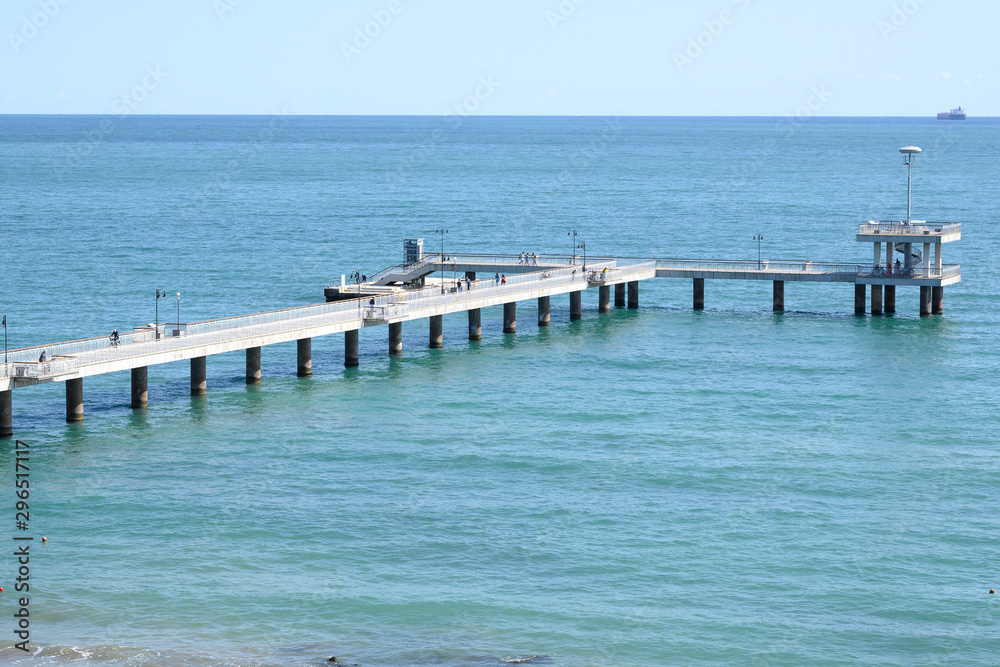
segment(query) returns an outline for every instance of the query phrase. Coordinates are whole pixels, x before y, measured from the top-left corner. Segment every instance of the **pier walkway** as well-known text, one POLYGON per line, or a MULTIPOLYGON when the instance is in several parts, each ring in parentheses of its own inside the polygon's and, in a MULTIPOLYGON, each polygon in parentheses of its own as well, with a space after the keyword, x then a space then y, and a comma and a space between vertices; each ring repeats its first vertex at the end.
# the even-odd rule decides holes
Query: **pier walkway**
POLYGON ((470 340, 481 339, 481 308, 504 306, 504 333, 516 332, 516 302, 538 300, 538 326, 550 325, 550 297, 570 294, 570 319, 582 318, 582 292, 595 286, 599 291, 598 310, 609 312, 613 287, 615 307, 638 308, 638 282, 658 277, 692 279, 694 309, 703 309, 705 279, 772 280, 774 311, 784 311, 784 281, 851 283, 855 285, 855 312, 865 314, 866 285, 872 285, 872 314, 895 312, 895 286, 915 286, 921 289, 921 315, 943 312, 943 287, 960 281, 960 266, 941 264, 940 242, 958 239, 960 232, 953 223, 930 223, 924 228, 911 223, 902 231, 870 222, 859 229, 859 239, 876 244, 873 264, 796 261, 730 261, 608 257, 590 258, 550 255, 529 259, 516 255, 425 255, 415 262, 386 269, 363 283, 327 287, 325 303, 199 322, 140 327, 121 335, 118 346, 103 337, 10 350, 7 363, 0 365, 0 437, 12 434, 12 389, 50 382, 66 382, 66 420, 79 421, 83 416, 83 377, 131 370, 132 407, 147 406, 147 368, 151 365, 190 360, 192 394, 207 392, 206 356, 246 350, 247 383, 260 382, 260 347, 297 340, 297 371, 300 376, 311 375, 311 338, 339 333, 345 334, 345 366, 358 365, 358 330, 387 324, 390 354, 402 354, 402 326, 405 321, 430 319, 429 346, 442 347, 443 315, 467 312, 470 340), (882 270, 880 248, 884 241, 888 260, 911 243, 925 242, 925 252, 902 270, 882 270), (931 263, 929 248, 936 244, 936 261, 931 263), (429 275, 441 274, 439 282, 429 282, 429 275), (506 283, 500 284, 495 275, 504 274, 506 283), (883 308, 882 288, 888 297, 883 308))

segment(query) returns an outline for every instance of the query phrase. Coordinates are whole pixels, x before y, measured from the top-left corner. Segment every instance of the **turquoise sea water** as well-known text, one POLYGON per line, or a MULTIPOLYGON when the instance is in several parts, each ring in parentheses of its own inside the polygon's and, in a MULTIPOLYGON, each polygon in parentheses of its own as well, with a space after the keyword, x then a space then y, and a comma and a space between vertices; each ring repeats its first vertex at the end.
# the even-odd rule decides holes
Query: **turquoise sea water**
MULTIPOLYGON (((1000 554, 998 280, 994 273, 1000 120, 977 119, 955 124, 912 119, 767 119, 437 118, 13 117, 0 117, 0 314, 8 315, 11 348, 107 333, 154 320, 154 288, 181 293, 181 320, 188 321, 321 301, 323 286, 356 269, 368 274, 402 259, 401 239, 447 228, 446 249, 473 252, 569 252, 568 230, 577 229, 592 254, 753 260, 760 232, 764 258, 871 261, 871 247, 854 242, 857 222, 905 216, 906 172, 896 148, 912 142, 925 148, 914 172, 914 218, 962 221, 963 241, 945 246, 945 261, 963 264, 963 283, 945 289, 945 316, 919 319, 916 289, 898 291, 896 317, 854 317, 852 285, 787 284, 785 314, 772 314, 769 283, 708 282, 705 312, 692 312, 689 281, 643 282, 640 310, 598 315, 596 290, 584 294, 584 320, 569 323, 568 299, 554 299, 551 330, 535 327, 533 303, 521 304, 517 335, 502 335, 500 308, 483 312, 483 343, 468 343, 464 314, 445 317, 445 349, 428 351, 425 322, 404 325, 404 357, 388 359, 384 327, 361 332, 361 368, 344 370, 342 336, 313 340, 314 377, 296 379, 294 344, 264 348, 262 386, 246 387, 242 353, 210 357, 208 397, 190 398, 187 363, 151 367, 149 410, 130 410, 128 373, 85 379, 86 421, 66 425, 62 383, 14 391, 15 435, 31 444, 32 532, 50 541, 32 547, 31 629, 39 653, 26 660, 13 648, 15 558, 0 558, 0 664, 319 665, 328 656, 363 665, 500 665, 518 659, 541 665, 997 665, 1000 657, 1000 554)), ((14 537, 13 445, 0 447, 4 538, 14 537)), ((161 301, 160 319, 174 318, 174 298, 161 301)))

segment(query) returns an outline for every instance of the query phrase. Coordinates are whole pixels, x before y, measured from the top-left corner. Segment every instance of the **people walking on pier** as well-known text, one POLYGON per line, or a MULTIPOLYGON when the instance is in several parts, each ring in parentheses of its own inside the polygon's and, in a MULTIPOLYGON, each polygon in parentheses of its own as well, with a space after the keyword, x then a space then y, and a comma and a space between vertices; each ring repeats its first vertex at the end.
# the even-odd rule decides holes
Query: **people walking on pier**
POLYGON ((467 275, 466 280, 466 287, 468 291, 471 291, 471 280, 467 275))
POLYGON ((499 284, 500 282, 500 274, 497 272, 495 275, 495 280, 496 284, 499 284))
POLYGON ((537 259, 537 255, 534 253, 532 253, 531 256, 532 261, 532 265, 537 266, 538 264, 537 259))
POLYGON ((525 260, 525 252, 520 252, 519 257, 518 264, 520 265, 524 264, 525 260))
POLYGON ((458 292, 461 292, 462 290, 462 282, 459 278, 459 280, 456 280, 456 287, 458 292))
POLYGON ((506 279, 505 274, 501 276, 500 284, 502 285, 505 285, 506 283, 506 279))

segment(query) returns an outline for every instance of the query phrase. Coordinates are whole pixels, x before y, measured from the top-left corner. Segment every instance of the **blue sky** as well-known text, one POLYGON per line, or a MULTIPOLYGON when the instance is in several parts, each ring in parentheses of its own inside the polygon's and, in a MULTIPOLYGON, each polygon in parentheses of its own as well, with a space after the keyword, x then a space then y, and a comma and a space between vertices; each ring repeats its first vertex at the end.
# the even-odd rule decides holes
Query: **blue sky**
POLYGON ((441 114, 445 113, 607 115, 928 115, 959 103, 977 116, 1000 116, 1000 44, 995 35, 1000 22, 1000 0, 839 0, 835 2, 772 0, 651 1, 647 0, 171 0, 4 0, 0 14, 3 42, 0 46, 0 113, 363 114, 441 114))

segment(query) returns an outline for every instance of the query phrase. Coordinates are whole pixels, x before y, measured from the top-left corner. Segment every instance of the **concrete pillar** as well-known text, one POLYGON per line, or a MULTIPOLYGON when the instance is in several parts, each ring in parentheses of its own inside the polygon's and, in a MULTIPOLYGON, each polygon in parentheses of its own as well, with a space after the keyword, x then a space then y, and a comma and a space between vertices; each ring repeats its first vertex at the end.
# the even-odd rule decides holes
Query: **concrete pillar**
POLYGON ((885 259, 885 264, 887 268, 893 266, 894 258, 894 243, 888 242, 884 245, 886 246, 885 259))
POLYGON ((871 287, 871 314, 875 316, 883 314, 883 286, 873 284, 871 287))
POLYGON ((359 330, 349 330, 345 332, 345 340, 344 363, 345 367, 359 367, 359 330))
POLYGON ((550 325, 550 297, 546 296, 538 298, 538 326, 545 327, 550 325))
POLYGON ((599 312, 604 313, 610 312, 611 307, 610 298, 610 286, 599 286, 599 306, 598 308, 599 312))
POLYGON ((932 310, 931 306, 932 292, 931 287, 921 286, 920 289, 920 316, 929 316, 932 310))
POLYGON ((83 392, 83 382, 82 378, 66 380, 66 418, 67 422, 75 422, 82 421, 84 417, 83 392))
POLYGON ((701 278, 695 278, 693 281, 693 310, 704 310, 704 295, 705 279, 701 278))
POLYGON ((311 337, 297 340, 297 377, 307 377, 312 375, 311 341, 311 337))
POLYGON ((874 242, 874 259, 873 264, 876 265, 880 264, 881 256, 881 246, 882 246, 881 242, 874 242))
POLYGON ((854 301, 854 311, 856 315, 864 315, 866 312, 866 285, 862 284, 855 284, 854 292, 855 296, 854 301))
POLYGON ((884 285, 884 305, 883 310, 884 314, 895 314, 896 310, 895 302, 896 290, 896 285, 884 285))
POLYGON ((578 320, 582 319, 582 291, 575 291, 569 293, 570 301, 570 320, 578 320))
POLYGON ((251 385, 260 384, 261 380, 261 347, 252 347, 246 349, 246 384, 251 385))
POLYGON ((943 296, 943 286, 932 287, 932 314, 943 314, 943 307, 944 303, 943 296))
POLYGON ((935 244, 934 264, 935 272, 936 273, 940 274, 942 269, 942 243, 939 242, 935 244))
POLYGON ((389 355, 402 355, 403 351, 402 324, 401 322, 397 323, 390 323, 388 326, 389 332, 388 336, 389 340, 389 355))
POLYGON ((773 312, 782 312, 785 310, 784 303, 784 281, 775 280, 773 283, 773 312))
POLYGON ((516 303, 513 302, 503 304, 503 334, 516 333, 516 303))
POLYGON ((474 341, 482 341, 481 316, 481 309, 471 309, 468 311, 469 336, 469 340, 474 341))
POLYGON ((912 267, 912 243, 904 243, 904 256, 905 254, 904 263, 904 268, 912 267))
POLYGON ((923 243, 922 266, 922 271, 925 276, 929 276, 931 264, 931 243, 923 243))
POLYGON ((433 349, 439 349, 443 348, 443 315, 429 317, 429 347, 433 349))
POLYGON ((203 395, 207 393, 207 376, 206 357, 199 357, 190 359, 191 375, 191 395, 203 395))
POLYGON ((148 406, 148 367, 131 368, 131 408, 144 408, 148 406))
POLYGON ((0 437, 8 437, 13 434, 12 423, 12 389, 5 391, 0 391, 0 437))
POLYGON ((619 283, 615 285, 615 308, 626 308, 626 283, 619 283))
POLYGON ((628 309, 638 309, 639 305, 639 281, 631 281, 627 283, 628 301, 628 309))

